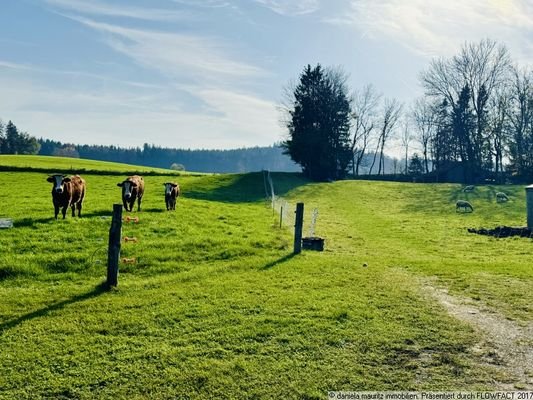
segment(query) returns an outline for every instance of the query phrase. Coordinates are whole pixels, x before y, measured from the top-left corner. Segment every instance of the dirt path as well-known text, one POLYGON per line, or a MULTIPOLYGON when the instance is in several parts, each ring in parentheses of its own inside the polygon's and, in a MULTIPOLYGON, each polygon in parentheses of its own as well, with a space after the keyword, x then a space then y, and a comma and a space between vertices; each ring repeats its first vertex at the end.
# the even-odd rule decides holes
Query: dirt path
POLYGON ((495 380, 495 389, 533 389, 533 321, 522 326, 489 309, 483 305, 470 299, 450 295, 447 289, 437 287, 434 280, 427 279, 421 282, 425 292, 439 302, 447 311, 452 316, 471 325, 474 329, 482 333, 483 340, 472 349, 473 353, 482 359, 484 363, 498 370, 511 379, 504 382, 495 380))

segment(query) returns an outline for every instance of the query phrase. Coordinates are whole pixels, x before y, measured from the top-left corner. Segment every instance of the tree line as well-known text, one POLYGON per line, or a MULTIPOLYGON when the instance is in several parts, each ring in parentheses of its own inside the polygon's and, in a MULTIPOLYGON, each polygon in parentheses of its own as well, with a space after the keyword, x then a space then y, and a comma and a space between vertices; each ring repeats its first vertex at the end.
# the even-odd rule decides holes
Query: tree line
POLYGON ((420 81, 425 93, 409 107, 394 99, 385 97, 371 85, 351 91, 347 84, 348 76, 343 70, 308 65, 301 74, 297 83, 286 88, 286 99, 282 105, 284 120, 288 135, 282 145, 286 153, 301 166, 303 172, 312 179, 323 180, 343 178, 350 172, 357 177, 371 155, 371 165, 363 172, 385 175, 385 153, 394 142, 404 149, 402 173, 423 176, 426 180, 471 182, 494 181, 501 182, 510 178, 528 180, 533 179, 533 69, 521 67, 513 62, 506 47, 492 40, 486 39, 476 43, 465 43, 456 56, 434 59, 426 70, 420 74, 420 81))
POLYGON ((39 154, 90 159, 156 167, 199 172, 231 173, 257 171, 264 169, 275 171, 298 171, 298 167, 282 151, 280 147, 276 145, 264 147, 259 147, 225 150, 198 150, 167 148, 144 143, 143 147, 129 148, 124 148, 116 146, 66 144, 48 139, 40 139, 39 142, 41 146, 39 154))
POLYGON ((40 148, 40 146, 36 138, 31 136, 27 133, 19 130, 11 120, 5 125, 0 119, 0 154, 37 154, 40 148))
MULTIPOLYGON (((283 152, 280 145, 275 144, 271 146, 225 150, 198 150, 167 148, 146 144, 141 147, 131 148, 124 148, 116 146, 90 145, 80 145, 41 138, 39 139, 19 130, 11 120, 5 125, 0 120, 0 154, 30 154, 89 159, 180 170, 188 170, 198 172, 233 173, 257 171, 264 169, 275 171, 295 172, 299 170, 298 166, 287 156, 283 152)), ((395 171, 394 160, 386 157, 385 163, 389 172, 395 171)), ((363 163, 362 171, 367 173, 372 159, 369 155, 363 163)))

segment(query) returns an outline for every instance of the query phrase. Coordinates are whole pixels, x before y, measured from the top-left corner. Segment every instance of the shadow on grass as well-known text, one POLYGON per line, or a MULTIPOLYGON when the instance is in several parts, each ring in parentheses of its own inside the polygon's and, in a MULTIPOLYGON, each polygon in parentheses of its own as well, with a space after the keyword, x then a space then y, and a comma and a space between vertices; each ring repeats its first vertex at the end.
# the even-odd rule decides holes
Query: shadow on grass
POLYGON ((23 315, 15 319, 4 322, 0 324, 0 335, 5 331, 15 327, 24 322, 32 320, 36 318, 43 317, 54 311, 61 310, 69 305, 96 297, 108 291, 107 283, 103 282, 88 292, 75 296, 63 301, 47 306, 43 308, 23 315))
POLYGON ((170 211, 167 211, 164 204, 160 207, 162 208, 153 208, 155 207, 150 208, 142 209, 141 214, 142 212, 153 213, 166 213, 170 211))
POLYGON ((17 228, 28 227, 32 227, 36 225, 37 224, 43 224, 48 223, 54 221, 54 217, 52 216, 53 217, 41 218, 25 218, 13 221, 13 227, 17 228))
POLYGON ((280 264, 282 264, 290 260, 296 256, 296 254, 292 253, 291 253, 269 263, 268 263, 262 267, 261 266, 261 270, 267 270, 272 268, 280 264))
MULTIPOLYGON (((50 216, 51 217, 39 218, 33 218, 29 217, 16 220, 12 223, 15 228, 33 227, 37 224, 45 224, 52 223, 56 221, 54 217, 50 216)), ((88 218, 97 217, 112 216, 112 210, 103 210, 84 213, 82 209, 82 217, 72 217, 70 207, 65 219, 69 219, 74 218, 76 219, 81 218, 81 219, 88 218)), ((57 221, 63 220, 61 212, 58 216, 57 221)), ((52 212, 53 215, 53 209, 52 212)))
MULTIPOLYGON (((244 203, 261 201, 270 196, 271 193, 268 181, 268 176, 262 172, 254 172, 256 173, 238 174, 231 174, 204 178, 203 182, 205 189, 188 191, 184 193, 184 197, 195 199, 222 202, 244 203), (212 179, 211 185, 207 180, 212 179)), ((296 173, 271 173, 270 175, 274 188, 274 195, 281 196, 298 187, 311 183, 300 174, 296 173)))

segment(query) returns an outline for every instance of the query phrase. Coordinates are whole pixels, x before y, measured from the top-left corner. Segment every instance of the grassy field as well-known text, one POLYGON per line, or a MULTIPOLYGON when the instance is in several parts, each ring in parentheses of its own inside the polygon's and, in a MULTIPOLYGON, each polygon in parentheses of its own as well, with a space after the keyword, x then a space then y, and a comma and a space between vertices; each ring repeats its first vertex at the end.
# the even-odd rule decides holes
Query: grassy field
MULTIPOLYGON (((292 174, 272 174, 277 192, 292 202, 305 201, 307 222, 314 207, 320 211, 315 233, 326 238, 326 251, 291 256, 292 234, 288 227, 279 228, 278 220, 264 199, 264 183, 262 174, 191 176, 146 176, 146 191, 139 223, 124 224, 123 235, 138 238, 138 243, 123 243, 121 256, 136 259, 134 264, 121 264, 118 289, 104 291, 107 240, 112 204, 120 202, 119 176, 84 173, 88 188, 83 217, 54 221, 50 187, 43 172, 0 172, 0 217, 14 218, 14 228, 0 230, 0 398, 130 399, 203 398, 326 398, 328 390, 415 390, 492 389, 495 381, 512 383, 514 379, 485 364, 470 348, 479 340, 479 332, 449 316, 439 304, 421 292, 421 282, 428 279, 458 296, 474 299, 519 324, 533 320, 533 274, 528 259, 532 244, 530 239, 496 239, 467 233, 467 227, 525 224, 525 195, 523 187, 480 187, 466 195, 458 185, 434 185, 356 181, 316 184, 292 174), (175 212, 164 212, 163 181, 178 180, 184 192, 175 212), (476 210, 471 214, 454 213, 457 198, 470 199, 476 210), (502 190, 510 195, 510 203, 496 204, 494 192, 502 190)), ((1 158, 3 163, 23 164, 29 161, 1 158)), ((30 165, 47 168, 36 158, 30 165)), ((91 169, 105 168, 96 162, 91 169)))
POLYGON ((188 174, 185 172, 178 172, 166 169, 152 167, 140 166, 111 162, 89 160, 48 156, 20 155, 0 155, 0 169, 32 170, 47 171, 51 173, 67 171, 73 173, 90 172, 92 173, 105 172, 109 174, 123 173, 128 174, 133 173, 172 174, 188 174))

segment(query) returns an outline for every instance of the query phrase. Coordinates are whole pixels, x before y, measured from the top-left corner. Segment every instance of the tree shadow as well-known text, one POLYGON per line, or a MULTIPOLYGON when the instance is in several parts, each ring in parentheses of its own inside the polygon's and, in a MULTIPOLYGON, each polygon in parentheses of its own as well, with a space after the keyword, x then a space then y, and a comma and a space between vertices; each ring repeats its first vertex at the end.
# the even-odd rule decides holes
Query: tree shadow
POLYGON ((449 202, 454 204, 459 200, 464 200, 469 201, 474 195, 475 191, 469 192, 465 192, 463 187, 457 187, 450 191, 449 198, 449 202))
MULTIPOLYGON (((50 217, 39 218, 35 218, 29 217, 14 220, 13 227, 18 228, 33 228, 37 224, 46 224, 51 223, 56 221, 54 217, 50 215, 50 217)), ((67 211, 66 219, 70 219, 73 218, 78 219, 78 218, 82 219, 87 218, 108 216, 112 216, 112 210, 102 210, 89 212, 85 213, 82 209, 82 217, 72 217, 70 207, 67 211)), ((60 213, 57 220, 58 221, 62 220, 62 214, 60 213)))
POLYGON ((158 213, 164 213, 168 212, 166 209, 165 205, 163 204, 161 208, 153 208, 155 207, 143 209, 142 208, 141 212, 158 213))
POLYGON ((15 228, 28 227, 33 227, 37 224, 43 224, 51 222, 55 220, 53 216, 52 217, 42 218, 27 218, 17 219, 13 221, 13 227, 15 228))
MULTIPOLYGON (((184 191, 184 197, 195 199, 221 202, 240 203, 247 203, 260 201, 271 196, 271 191, 267 174, 263 172, 253 172, 255 173, 237 174, 228 174, 223 176, 203 177, 202 182, 205 189, 188 191, 184 191), (207 180, 212 179, 212 184, 207 180)), ((311 182, 304 178, 302 174, 294 173, 271 173, 270 175, 274 188, 274 194, 277 196, 282 196, 295 188, 309 184, 311 182)))
POLYGON ((262 270, 267 270, 272 268, 280 264, 282 264, 290 260, 296 256, 296 254, 292 253, 289 254, 284 256, 267 264, 260 268, 262 270))
POLYGON ((43 308, 23 315, 17 318, 1 323, 0 324, 0 334, 10 329, 15 327, 24 322, 37 318, 46 316, 54 311, 60 310, 71 304, 90 299, 98 296, 108 291, 108 286, 104 281, 88 292, 75 296, 63 301, 47 306, 43 308))
MULTIPOLYGON (((81 219, 86 218, 99 217, 108 216, 112 216, 113 212, 111 208, 110 210, 101 210, 88 212, 86 213, 82 211, 81 219)), ((78 218, 77 216, 74 218, 78 218)))

